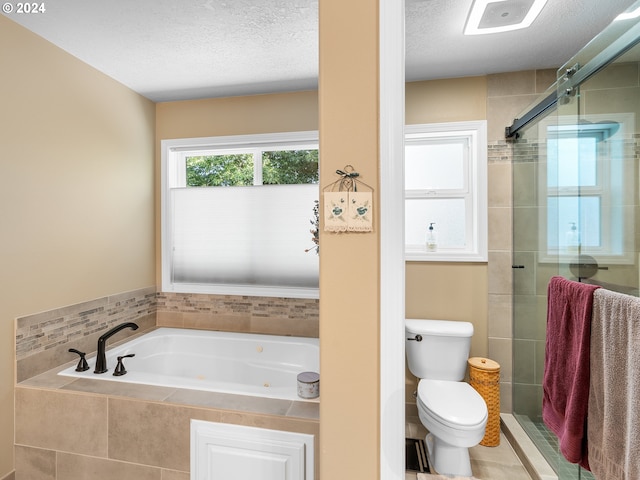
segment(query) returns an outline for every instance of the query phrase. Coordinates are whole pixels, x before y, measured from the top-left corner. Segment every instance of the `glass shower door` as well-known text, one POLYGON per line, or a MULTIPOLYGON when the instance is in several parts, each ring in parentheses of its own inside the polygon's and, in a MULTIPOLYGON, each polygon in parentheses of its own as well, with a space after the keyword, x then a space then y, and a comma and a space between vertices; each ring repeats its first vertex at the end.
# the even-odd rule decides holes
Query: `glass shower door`
POLYGON ((547 139, 547 129, 558 124, 558 112, 554 110, 537 122, 529 125, 520 131, 513 149, 513 311, 513 414, 553 468, 558 472, 561 464, 553 434, 548 431, 542 420, 542 382, 544 363, 546 325, 547 285, 550 278, 555 275, 561 275, 561 266, 558 253, 547 249, 547 221, 550 203, 547 198, 546 183, 549 167, 549 145, 547 139))
MULTIPOLYGON (((514 146, 513 169, 513 336, 513 407, 514 415, 558 474, 560 480, 594 479, 590 473, 566 461, 558 451, 557 438, 543 425, 541 412, 546 320, 546 295, 548 280, 556 274, 572 280, 596 284, 612 290, 637 296, 640 276, 637 241, 638 217, 638 116, 640 112, 640 47, 634 46, 574 88, 569 94, 564 90, 557 95, 559 99, 555 110, 520 131, 514 146)), ((579 65, 589 61, 584 52, 575 63, 579 65)), ((561 86, 567 73, 563 68, 557 80, 561 86)), ((591 44, 589 55, 600 50, 591 44)))
POLYGON ((577 87, 557 105, 557 125, 548 127, 549 156, 546 189, 548 206, 547 223, 547 250, 557 252, 560 275, 573 280, 601 285, 614 290, 637 295, 639 277, 635 242, 636 220, 634 205, 637 194, 635 157, 636 107, 640 93, 637 80, 638 62, 625 61, 628 56, 612 63, 577 87))

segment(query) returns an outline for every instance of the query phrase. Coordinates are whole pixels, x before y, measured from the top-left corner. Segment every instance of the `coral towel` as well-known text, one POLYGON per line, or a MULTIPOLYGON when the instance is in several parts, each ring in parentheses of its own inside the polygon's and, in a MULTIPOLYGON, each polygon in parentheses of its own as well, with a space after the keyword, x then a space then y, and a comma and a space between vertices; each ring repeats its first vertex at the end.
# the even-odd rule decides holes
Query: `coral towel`
POLYGON ((557 276, 551 278, 548 288, 547 326, 543 384, 542 416, 544 423, 558 436, 561 452, 568 461, 589 469, 587 449, 587 433, 586 426, 589 391, 590 331, 593 300, 593 292, 600 287, 568 280, 557 276))

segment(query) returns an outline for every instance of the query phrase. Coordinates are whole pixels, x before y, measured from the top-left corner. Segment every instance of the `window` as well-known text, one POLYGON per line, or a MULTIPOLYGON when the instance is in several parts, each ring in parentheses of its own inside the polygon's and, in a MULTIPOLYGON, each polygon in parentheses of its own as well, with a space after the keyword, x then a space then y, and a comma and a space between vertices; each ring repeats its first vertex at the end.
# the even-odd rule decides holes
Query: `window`
MULTIPOLYGON (((296 149, 286 150, 265 150, 261 148, 248 149, 244 151, 239 149, 226 153, 222 150, 215 150, 207 152, 184 153, 180 166, 181 171, 183 160, 186 174, 185 186, 238 186, 318 183, 319 178, 317 145, 299 145, 296 149)), ((281 148, 294 148, 289 146, 281 148)))
POLYGON ((405 249, 407 261, 487 261, 487 245, 486 156, 487 152, 486 131, 486 121, 437 124, 411 125, 405 128, 405 249), (427 236, 431 224, 436 237, 436 248, 427 248, 427 236))
POLYGON ((633 214, 626 210, 633 202, 633 152, 625 152, 625 129, 632 127, 633 116, 616 114, 616 122, 609 117, 590 115, 577 122, 570 117, 562 117, 562 125, 549 125, 551 119, 543 125, 546 140, 547 162, 541 164, 541 178, 547 180, 540 185, 541 197, 546 203, 540 205, 540 242, 547 247, 541 261, 556 261, 555 256, 566 257, 570 262, 577 254, 588 254, 608 263, 631 263, 633 259, 633 246, 627 244, 633 237, 633 214))
POLYGON ((162 140, 162 282, 164 291, 311 298, 318 298, 318 258, 314 251, 307 251, 314 246, 311 232, 315 206, 319 196, 318 177, 318 132, 296 132, 292 133, 171 140, 162 140))

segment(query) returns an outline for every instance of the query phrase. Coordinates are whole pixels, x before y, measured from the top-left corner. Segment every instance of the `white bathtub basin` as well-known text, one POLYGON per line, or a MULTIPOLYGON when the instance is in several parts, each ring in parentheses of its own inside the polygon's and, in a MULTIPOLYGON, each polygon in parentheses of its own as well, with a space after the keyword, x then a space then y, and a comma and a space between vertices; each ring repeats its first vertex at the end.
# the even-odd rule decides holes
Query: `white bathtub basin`
POLYGON ((108 372, 94 375, 95 356, 87 358, 90 369, 84 372, 75 372, 75 365, 58 374, 67 376, 100 380, 192 389, 293 400, 306 400, 297 396, 297 374, 308 371, 319 372, 319 339, 309 338, 169 328, 163 327, 133 339, 121 345, 106 349, 108 372), (113 376, 117 361, 117 357, 135 353, 133 358, 125 358, 124 363, 127 373, 122 376, 113 376))

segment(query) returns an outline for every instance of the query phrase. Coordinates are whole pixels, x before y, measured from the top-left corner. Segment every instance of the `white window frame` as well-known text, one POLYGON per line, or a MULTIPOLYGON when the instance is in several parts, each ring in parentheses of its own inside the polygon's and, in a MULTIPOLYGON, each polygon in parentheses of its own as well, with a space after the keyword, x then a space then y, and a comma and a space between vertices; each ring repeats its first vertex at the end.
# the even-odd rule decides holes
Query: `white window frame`
POLYGON ((319 288, 294 288, 253 285, 187 284, 173 283, 171 279, 171 234, 172 230, 171 215, 168 206, 169 193, 171 188, 186 186, 186 157, 212 153, 212 150, 216 150, 215 154, 254 152, 254 185, 262 185, 262 166, 261 155, 257 153, 266 150, 286 150, 319 149, 319 135, 317 131, 275 133, 161 140, 161 279, 163 291, 167 292, 257 296, 293 298, 319 298, 319 288))
POLYGON ((468 162, 465 166, 465 184, 469 187, 461 191, 434 190, 416 191, 405 190, 405 202, 418 198, 464 198, 466 215, 465 222, 467 244, 464 249, 447 249, 439 245, 436 252, 427 252, 425 244, 417 245, 405 245, 405 259, 409 261, 464 262, 486 262, 488 257, 487 236, 487 121, 474 121, 409 125, 405 126, 405 145, 411 142, 418 142, 422 139, 449 139, 463 137, 467 139, 469 146, 468 162))
MULTIPOLYGON (((635 115, 628 113, 618 113, 614 115, 583 115, 579 118, 575 116, 550 117, 539 123, 539 138, 546 149, 551 130, 562 132, 578 131, 579 119, 590 121, 595 128, 599 122, 607 123, 613 119, 619 121, 619 129, 611 139, 598 143, 597 170, 596 186, 580 187, 548 187, 546 181, 547 177, 546 162, 540 162, 539 187, 538 197, 542 203, 538 209, 539 215, 538 220, 539 244, 545 247, 540 251, 540 263, 557 263, 558 259, 567 263, 574 261, 577 254, 587 254, 597 258, 598 262, 616 265, 633 264, 634 256, 633 240, 635 228, 634 214, 622 215, 622 232, 616 232, 623 240, 624 245, 621 253, 613 252, 612 235, 616 234, 612 220, 614 216, 610 191, 611 177, 611 162, 604 162, 603 158, 610 158, 612 148, 618 148, 622 159, 618 159, 625 167, 631 163, 627 158, 632 158, 633 153, 625 151, 628 147, 625 139, 629 139, 629 132, 635 131, 635 115), (547 243, 547 196, 566 196, 577 195, 578 191, 583 196, 597 197, 601 199, 601 225, 602 243, 601 247, 586 247, 574 252, 569 252, 556 248, 550 248, 547 243), (615 147, 611 142, 616 142, 615 147)), ((621 192, 624 205, 633 205, 633 190, 621 192)))

